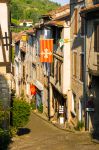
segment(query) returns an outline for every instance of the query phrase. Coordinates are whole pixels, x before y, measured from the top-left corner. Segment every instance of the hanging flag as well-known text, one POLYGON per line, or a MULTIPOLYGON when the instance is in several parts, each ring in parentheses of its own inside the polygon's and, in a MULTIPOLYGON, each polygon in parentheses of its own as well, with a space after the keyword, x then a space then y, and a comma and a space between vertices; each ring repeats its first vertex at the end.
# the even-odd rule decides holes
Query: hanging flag
POLYGON ((30 84, 30 89, 31 95, 36 95, 36 87, 32 84, 30 84))
POLYGON ((53 60, 53 39, 41 39, 40 42, 40 62, 46 62, 51 63, 53 60))

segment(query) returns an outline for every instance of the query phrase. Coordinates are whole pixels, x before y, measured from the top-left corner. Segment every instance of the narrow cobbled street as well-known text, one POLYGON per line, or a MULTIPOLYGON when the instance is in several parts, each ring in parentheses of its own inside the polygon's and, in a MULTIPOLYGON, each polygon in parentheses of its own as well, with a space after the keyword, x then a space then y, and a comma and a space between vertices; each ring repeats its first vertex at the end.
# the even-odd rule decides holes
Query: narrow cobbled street
POLYGON ((12 143, 9 145, 9 149, 12 150, 99 150, 99 144, 98 144, 91 142, 91 139, 88 133, 77 133, 67 132, 62 130, 55 127, 51 124, 49 122, 45 121, 36 115, 32 113, 30 119, 30 121, 26 127, 29 132, 27 134, 21 135, 17 137, 14 138, 12 143))

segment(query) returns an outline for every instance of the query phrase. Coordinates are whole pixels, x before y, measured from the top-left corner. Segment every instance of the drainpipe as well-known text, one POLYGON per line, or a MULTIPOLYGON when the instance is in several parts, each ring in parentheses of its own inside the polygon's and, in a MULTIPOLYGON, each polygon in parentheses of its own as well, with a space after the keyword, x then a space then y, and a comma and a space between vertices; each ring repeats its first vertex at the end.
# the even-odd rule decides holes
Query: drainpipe
MULTIPOLYGON (((83 88, 84 104, 85 119, 85 130, 89 130, 89 115, 88 111, 86 111, 87 102, 88 98, 87 93, 87 74, 88 70, 87 72, 86 58, 86 42, 87 28, 87 18, 84 16, 81 15, 83 14, 80 14, 82 18, 83 17, 84 19, 84 74, 83 72, 84 77, 83 88)), ((84 0, 84 7, 86 7, 86 0, 84 0)))
POLYGON ((85 21, 84 26, 84 34, 85 32, 84 37, 84 101, 85 115, 85 130, 89 130, 89 114, 87 110, 86 112, 86 107, 88 98, 87 93, 87 70, 86 57, 86 42, 87 28, 87 21, 86 17, 84 17, 85 21))
MULTIPOLYGON (((87 57, 86 52, 86 45, 87 45, 86 41, 87 37, 86 38, 87 32, 87 19, 88 18, 84 17, 85 21, 84 26, 84 34, 85 32, 84 37, 84 98, 85 102, 84 100, 85 104, 84 102, 85 106, 84 105, 85 109, 85 130, 88 131, 89 129, 89 113, 86 109, 88 99, 87 86, 87 82, 88 74, 87 61, 86 63, 87 60, 86 55, 87 57)), ((86 0, 84 2, 84 7, 86 7, 86 2, 87 4, 86 0)))
POLYGON ((85 101, 84 102, 85 106, 84 104, 85 112, 85 130, 88 130, 89 126, 89 119, 88 121, 89 116, 87 115, 89 115, 87 110, 86 112, 87 100, 87 72, 86 59, 86 41, 87 27, 87 21, 85 17, 84 30, 84 34, 85 32, 84 39, 84 99, 85 101))

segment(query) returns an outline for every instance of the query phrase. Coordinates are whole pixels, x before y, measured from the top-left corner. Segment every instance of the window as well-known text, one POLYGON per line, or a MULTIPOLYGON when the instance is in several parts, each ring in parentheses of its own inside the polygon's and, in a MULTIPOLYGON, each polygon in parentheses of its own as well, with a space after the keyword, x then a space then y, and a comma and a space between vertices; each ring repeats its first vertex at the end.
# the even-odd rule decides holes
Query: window
POLYGON ((99 72, 99 55, 97 55, 97 69, 99 72))
POLYGON ((55 77, 54 76, 54 58, 53 56, 53 61, 51 65, 51 76, 55 77))
POLYGON ((76 77, 76 73, 77 65, 77 53, 75 51, 73 54, 73 76, 76 77))
POLYGON ((80 80, 83 81, 84 81, 84 55, 82 53, 80 56, 80 80))
POLYGON ((83 37, 84 33, 84 26, 85 20, 82 16, 81 19, 81 34, 83 37))
POLYGON ((78 12, 77 7, 74 11, 74 34, 77 34, 77 30, 78 18, 78 12))
POLYGON ((62 72, 61 74, 61 68, 62 64, 63 63, 59 62, 59 83, 61 86, 61 76, 62 72))
POLYGON ((56 70, 56 84, 58 81, 60 86, 61 84, 61 74, 62 74, 61 70, 62 62, 58 60, 57 59, 56 70))
POLYGON ((56 63, 56 84, 58 81, 58 60, 56 63))
POLYGON ((76 96, 73 92, 72 97, 72 113, 75 114, 76 114, 76 96))
POLYGON ((94 50, 95 52, 99 52, 99 22, 95 22, 94 27, 94 50))
POLYGON ((23 77, 25 80, 25 66, 23 66, 23 77))
POLYGON ((53 40, 54 44, 57 44, 57 42, 61 37, 62 28, 60 27, 61 28, 55 27, 53 27, 52 32, 52 36, 54 40, 54 42, 53 40))

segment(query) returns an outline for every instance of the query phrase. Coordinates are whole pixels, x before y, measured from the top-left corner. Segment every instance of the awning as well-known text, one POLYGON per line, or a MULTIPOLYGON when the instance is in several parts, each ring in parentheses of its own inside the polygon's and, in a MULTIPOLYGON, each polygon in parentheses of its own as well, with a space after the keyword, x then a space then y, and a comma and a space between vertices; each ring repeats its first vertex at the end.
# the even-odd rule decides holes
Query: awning
POLYGON ((41 84, 37 79, 36 82, 35 80, 33 84, 41 91, 44 89, 43 84, 42 86, 42 82, 41 84))
POLYGON ((85 8, 81 9, 80 13, 82 17, 86 17, 87 20, 94 19, 95 19, 99 18, 99 4, 94 5, 90 6, 89 6, 85 8))
POLYGON ((88 13, 94 11, 99 10, 99 4, 95 4, 97 5, 92 5, 81 9, 81 13, 88 13))

